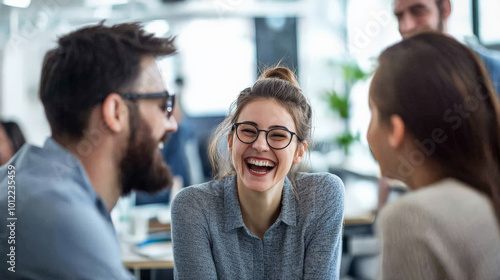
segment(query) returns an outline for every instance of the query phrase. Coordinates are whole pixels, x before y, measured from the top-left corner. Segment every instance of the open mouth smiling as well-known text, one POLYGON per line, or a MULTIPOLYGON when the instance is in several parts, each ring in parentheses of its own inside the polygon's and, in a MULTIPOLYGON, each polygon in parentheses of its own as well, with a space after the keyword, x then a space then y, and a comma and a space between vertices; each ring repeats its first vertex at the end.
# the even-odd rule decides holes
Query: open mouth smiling
POLYGON ((252 158, 250 159, 246 159, 245 162, 249 170, 253 173, 260 175, 264 175, 268 173, 273 169, 274 169, 276 165, 274 162, 267 160, 261 160, 252 158))

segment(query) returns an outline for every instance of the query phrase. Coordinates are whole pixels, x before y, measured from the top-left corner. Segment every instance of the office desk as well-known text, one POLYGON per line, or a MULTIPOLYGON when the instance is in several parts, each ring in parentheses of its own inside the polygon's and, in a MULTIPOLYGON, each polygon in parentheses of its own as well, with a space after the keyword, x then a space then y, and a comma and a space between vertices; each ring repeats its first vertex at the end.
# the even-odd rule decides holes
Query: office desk
POLYGON ((344 219, 344 226, 353 226, 368 225, 372 225, 375 219, 375 214, 371 213, 366 213, 366 214, 358 216, 359 217, 345 218, 344 219))
POLYGON ((376 278, 379 250, 378 241, 374 234, 373 224, 375 219, 375 215, 370 213, 356 217, 344 219, 341 271, 341 278, 352 279, 374 279, 376 278))
POLYGON ((354 218, 350 218, 344 219, 343 238, 343 253, 353 254, 357 254, 357 251, 362 250, 360 251, 368 250, 370 254, 377 253, 378 251, 376 238, 374 234, 374 226, 375 214, 371 213, 368 213, 364 215, 354 218), (356 245, 362 240, 363 242, 368 239, 370 244, 363 243, 356 245), (356 252, 352 252, 354 247, 359 248, 354 250, 356 252))
MULTIPOLYGON (((122 261, 125 267, 129 269, 133 269, 136 279, 140 279, 140 269, 173 269, 174 265, 173 259, 173 255, 163 257, 153 258, 149 258, 141 255, 134 250, 134 245, 121 242, 122 256, 122 261)), ((171 251, 171 242, 161 244, 164 246, 170 246, 171 251)))
MULTIPOLYGON (((174 263, 173 255, 156 258, 149 258, 141 255, 136 251, 134 249, 134 245, 121 242, 122 252, 122 262, 126 268, 134 270, 134 272, 136 279, 140 279, 140 271, 150 269, 173 269, 174 263)), ((343 253, 345 254, 352 250, 352 240, 354 236, 373 235, 372 226, 375 216, 370 213, 360 217, 344 219, 344 228, 343 253)), ((167 248, 166 250, 171 250, 171 242, 167 243, 160 243, 167 248)), ((149 225, 156 230, 160 225, 156 224, 152 221, 149 225)), ((169 230, 171 225, 161 225, 164 231, 166 226, 169 230)))

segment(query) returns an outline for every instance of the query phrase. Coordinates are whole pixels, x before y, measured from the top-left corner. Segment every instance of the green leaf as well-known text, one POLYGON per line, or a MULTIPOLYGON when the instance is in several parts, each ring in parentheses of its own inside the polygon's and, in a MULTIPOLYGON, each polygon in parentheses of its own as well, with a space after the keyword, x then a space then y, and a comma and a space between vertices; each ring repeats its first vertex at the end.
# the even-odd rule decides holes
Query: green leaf
POLYGON ((330 91, 332 92, 326 94, 326 98, 328 102, 329 106, 332 110, 333 111, 339 114, 342 119, 349 119, 350 115, 349 114, 350 105, 349 98, 344 96, 339 95, 335 90, 330 91))
POLYGON ((346 130, 342 135, 336 137, 335 140, 338 145, 342 148, 343 148, 345 154, 348 155, 350 146, 354 143, 360 140, 360 133, 358 132, 354 135, 349 131, 346 130))
POLYGON ((346 64, 342 65, 342 67, 344 75, 344 79, 345 79, 347 83, 352 84, 360 80, 363 80, 369 77, 369 74, 364 72, 363 71, 359 66, 357 63, 349 63, 351 64, 346 64))

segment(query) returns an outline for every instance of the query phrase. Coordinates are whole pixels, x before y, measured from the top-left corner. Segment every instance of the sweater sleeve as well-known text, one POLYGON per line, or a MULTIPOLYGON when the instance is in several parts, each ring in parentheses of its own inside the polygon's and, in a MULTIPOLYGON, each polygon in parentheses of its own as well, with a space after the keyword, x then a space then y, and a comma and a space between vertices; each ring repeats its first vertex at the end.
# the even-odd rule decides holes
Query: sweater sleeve
POLYGON ((383 210, 378 218, 376 226, 381 244, 380 265, 378 278, 386 280, 406 279, 410 280, 415 279, 446 279, 445 272, 439 262, 438 256, 435 254, 435 250, 445 250, 436 246, 445 246, 445 242, 438 242, 441 237, 435 232, 433 227, 434 219, 425 210, 418 206, 413 204, 395 202, 389 205, 383 210))
POLYGON ((322 185, 316 188, 313 210, 315 219, 310 223, 313 223, 312 229, 306 245, 303 279, 339 279, 340 275, 340 267, 342 243, 342 229, 344 210, 344 186, 341 180, 337 177, 330 174, 323 181, 317 182, 322 185))
POLYGON ((208 221, 209 217, 206 214, 207 210, 204 204, 206 198, 202 198, 200 192, 193 187, 189 187, 182 190, 175 198, 173 202, 171 215, 172 219, 172 233, 173 251, 175 260, 174 265, 174 279, 217 279, 217 274, 211 250, 211 245, 208 221))

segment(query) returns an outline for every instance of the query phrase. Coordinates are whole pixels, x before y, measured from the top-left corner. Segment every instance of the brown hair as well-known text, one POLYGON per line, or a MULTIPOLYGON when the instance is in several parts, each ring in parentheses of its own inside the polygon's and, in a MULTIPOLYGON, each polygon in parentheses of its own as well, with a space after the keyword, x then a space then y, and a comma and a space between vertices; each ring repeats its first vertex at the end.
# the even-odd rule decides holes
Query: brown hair
POLYGON ((3 127, 7 135, 12 142, 13 148, 13 153, 16 153, 25 143, 26 142, 23 134, 20 128, 16 122, 12 121, 5 121, 7 122, 2 121, 0 123, 3 127))
POLYGON ((436 128, 446 137, 444 141, 434 142, 434 150, 426 152, 430 159, 439 165, 444 176, 456 178, 489 197, 500 223, 500 103, 491 81, 482 63, 472 51, 452 38, 438 33, 421 33, 386 49, 380 56, 378 68, 374 76, 370 91, 371 98, 378 109, 382 121, 389 123, 390 115, 399 115, 403 120, 410 134, 422 143, 431 139, 436 128))
MULTIPOLYGON (((251 88, 247 88, 240 92, 236 101, 231 104, 230 113, 222 123, 218 126, 213 135, 211 143, 209 147, 209 156, 216 179, 221 179, 235 174, 235 170, 230 161, 221 151, 221 142, 226 140, 225 136, 229 133, 233 133, 232 128, 239 116, 243 108, 248 104, 256 100, 266 99, 271 99, 276 101, 289 111, 294 121, 297 129, 296 133, 304 142, 311 143, 312 117, 312 110, 308 101, 301 90, 293 72, 287 68, 283 67, 275 67, 264 72, 251 88)), ((295 174, 300 166, 294 166, 288 175, 292 182, 295 174)))

